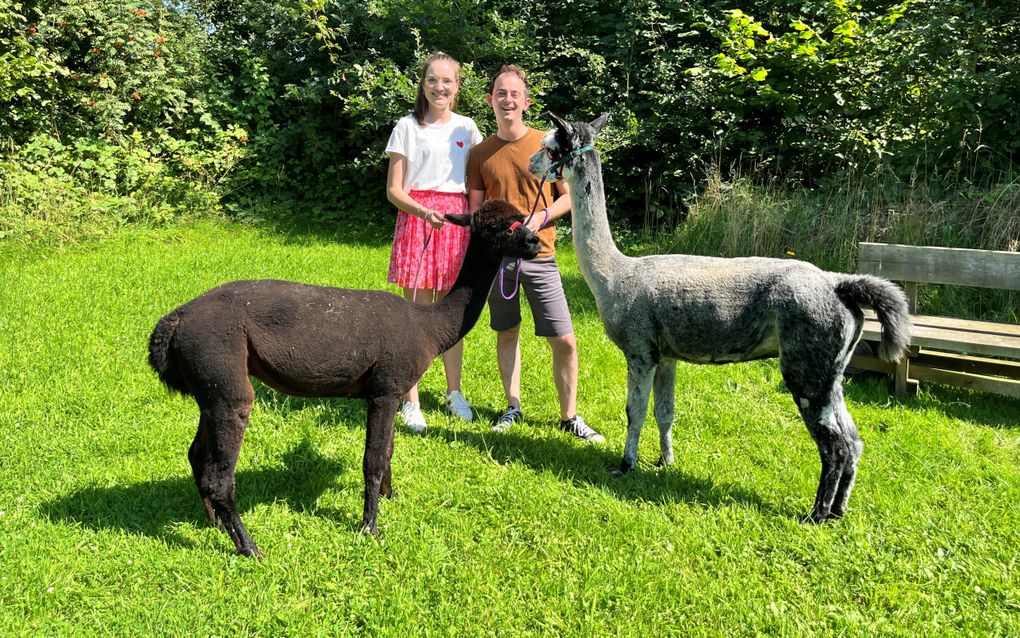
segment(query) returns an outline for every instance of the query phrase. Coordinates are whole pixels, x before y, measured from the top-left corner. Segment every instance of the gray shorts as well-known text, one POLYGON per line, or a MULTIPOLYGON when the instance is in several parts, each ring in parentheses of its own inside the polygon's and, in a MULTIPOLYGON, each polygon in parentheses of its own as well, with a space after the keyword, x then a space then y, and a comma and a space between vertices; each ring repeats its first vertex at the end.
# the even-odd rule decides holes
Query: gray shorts
MULTIPOLYGON (((555 337, 573 334, 573 328, 558 266, 553 256, 521 261, 519 280, 521 287, 527 297, 534 319, 536 336, 555 337)), ((520 292, 513 289, 516 278, 516 259, 504 264, 502 271, 498 273, 489 294, 490 327, 498 332, 513 328, 521 324, 520 292), (510 301, 502 297, 516 292, 510 301)))

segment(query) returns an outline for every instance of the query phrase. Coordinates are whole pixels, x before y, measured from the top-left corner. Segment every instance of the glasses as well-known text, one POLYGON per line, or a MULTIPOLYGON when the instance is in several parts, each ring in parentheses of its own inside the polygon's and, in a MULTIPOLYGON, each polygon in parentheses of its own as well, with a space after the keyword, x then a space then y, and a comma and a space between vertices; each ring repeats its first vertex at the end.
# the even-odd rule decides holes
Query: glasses
POLYGON ((430 87, 442 86, 444 88, 451 88, 456 85, 456 80, 448 78, 439 78, 432 76, 425 78, 425 84, 430 87))

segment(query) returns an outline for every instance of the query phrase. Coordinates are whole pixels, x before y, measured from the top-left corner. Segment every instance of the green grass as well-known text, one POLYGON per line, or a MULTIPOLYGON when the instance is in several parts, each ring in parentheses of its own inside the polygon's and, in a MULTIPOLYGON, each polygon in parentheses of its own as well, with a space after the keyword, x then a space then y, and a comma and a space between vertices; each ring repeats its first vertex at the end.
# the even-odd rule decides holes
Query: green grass
MULTIPOLYGON (((161 315, 214 285, 236 278, 277 277, 323 284, 382 288, 389 249, 384 233, 317 235, 202 222, 183 228, 124 232, 111 239, 61 250, 5 249, 0 256, 0 633, 43 635, 683 635, 1017 635, 1020 631, 1020 402, 928 385, 916 399, 893 401, 881 379, 848 380, 846 393, 866 446, 849 517, 817 528, 797 523, 812 503, 820 463, 772 361, 714 367, 681 365, 678 372, 675 467, 658 470, 656 426, 646 427, 638 472, 614 479, 624 440, 625 371, 622 357, 603 335, 592 299, 566 246, 560 255, 580 343, 580 412, 609 439, 605 445, 587 446, 559 433, 548 346, 530 335, 523 339, 525 424, 504 435, 490 435, 487 423, 457 423, 439 410, 444 384, 440 365, 433 365, 421 384, 430 430, 423 438, 398 429, 393 463, 396 498, 381 505, 379 540, 360 535, 364 409, 359 401, 294 399, 260 387, 237 472, 239 508, 266 558, 259 562, 234 556, 228 536, 206 524, 185 455, 198 419, 193 401, 167 394, 145 362, 148 333, 161 315)), ((487 420, 504 406, 485 314, 466 344, 465 392, 487 420)))

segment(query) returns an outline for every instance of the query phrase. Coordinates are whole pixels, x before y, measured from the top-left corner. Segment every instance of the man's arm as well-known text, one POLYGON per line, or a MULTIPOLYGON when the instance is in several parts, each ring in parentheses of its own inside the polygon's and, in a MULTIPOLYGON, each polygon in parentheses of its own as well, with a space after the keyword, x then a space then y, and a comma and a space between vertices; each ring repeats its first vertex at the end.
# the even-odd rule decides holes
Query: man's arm
POLYGON ((571 212, 571 196, 569 190, 569 186, 563 180, 553 183, 553 188, 556 189, 559 195, 552 204, 547 207, 548 215, 548 220, 546 220, 545 214, 541 209, 537 210, 527 226, 536 232, 545 225, 547 225, 555 220, 564 216, 571 212))
POLYGON ((468 198, 468 213, 474 213, 484 203, 485 197, 485 191, 481 190, 469 189, 468 198))

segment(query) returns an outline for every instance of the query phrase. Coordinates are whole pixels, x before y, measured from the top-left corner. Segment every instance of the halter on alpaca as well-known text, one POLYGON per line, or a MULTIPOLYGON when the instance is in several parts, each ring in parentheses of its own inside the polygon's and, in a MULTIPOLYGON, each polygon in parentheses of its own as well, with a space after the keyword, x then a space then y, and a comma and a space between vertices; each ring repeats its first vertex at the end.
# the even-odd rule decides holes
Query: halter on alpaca
POLYGON ((620 473, 636 467, 639 437, 653 386, 655 397, 654 411, 660 434, 660 462, 666 466, 673 462, 672 437, 676 360, 698 363, 726 363, 778 356, 784 380, 820 453, 822 472, 813 508, 806 521, 819 522, 845 514, 863 447, 843 397, 841 378, 863 326, 862 304, 874 307, 884 330, 879 354, 886 360, 899 360, 906 345, 909 329, 906 297, 898 287, 880 278, 826 272, 797 260, 756 258, 727 259, 689 255, 658 255, 632 259, 622 254, 613 241, 607 217, 599 153, 586 152, 609 117, 607 113, 591 123, 568 123, 552 115, 556 127, 544 136, 542 149, 531 157, 530 171, 536 176, 549 175, 551 164, 558 163, 572 195, 572 230, 579 267, 596 300, 607 336, 622 350, 628 365, 627 440, 620 473))

